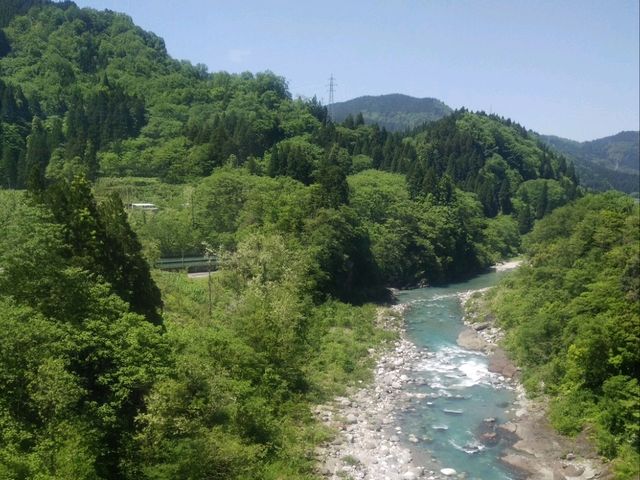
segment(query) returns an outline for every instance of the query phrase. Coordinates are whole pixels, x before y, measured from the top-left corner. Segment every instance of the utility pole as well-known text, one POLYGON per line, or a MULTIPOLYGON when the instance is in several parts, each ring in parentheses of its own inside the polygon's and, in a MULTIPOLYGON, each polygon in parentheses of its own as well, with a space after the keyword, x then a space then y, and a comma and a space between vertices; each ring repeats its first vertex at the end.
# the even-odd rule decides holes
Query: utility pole
POLYGON ((333 108, 335 88, 337 85, 334 77, 332 73, 330 76, 328 88, 329 90, 329 96, 328 111, 330 119, 333 121, 333 117, 334 113, 333 108))

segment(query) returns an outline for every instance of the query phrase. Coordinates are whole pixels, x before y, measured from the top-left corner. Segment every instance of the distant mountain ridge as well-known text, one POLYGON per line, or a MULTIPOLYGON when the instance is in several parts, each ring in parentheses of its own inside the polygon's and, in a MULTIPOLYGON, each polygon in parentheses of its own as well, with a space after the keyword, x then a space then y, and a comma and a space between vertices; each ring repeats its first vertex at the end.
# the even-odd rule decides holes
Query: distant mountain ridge
POLYGON ((424 123, 438 120, 452 113, 452 109, 443 102, 434 98, 418 98, 402 94, 391 94, 375 96, 362 96, 343 102, 331 104, 331 110, 333 114, 333 121, 342 122, 350 115, 355 116, 361 112, 366 124, 376 123, 390 131, 402 131, 416 127, 424 123))
POLYGON ((563 154, 575 161, 583 185, 599 190, 613 188, 630 193, 639 192, 640 170, 640 131, 622 131, 617 134, 589 141, 579 142, 552 135, 540 135, 541 140, 563 154))
POLYGON ((622 131, 617 134, 589 141, 579 142, 551 135, 541 135, 543 140, 563 153, 595 163, 612 170, 630 173, 640 173, 640 131, 622 131))

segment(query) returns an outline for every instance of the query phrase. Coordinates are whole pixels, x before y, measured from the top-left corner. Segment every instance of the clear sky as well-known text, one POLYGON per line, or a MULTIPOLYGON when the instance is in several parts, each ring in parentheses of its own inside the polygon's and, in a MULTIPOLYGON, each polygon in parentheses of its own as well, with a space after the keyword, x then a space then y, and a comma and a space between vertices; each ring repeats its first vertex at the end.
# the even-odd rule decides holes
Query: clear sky
POLYGON ((143 28, 163 37, 171 56, 207 65, 210 71, 272 71, 287 78, 292 95, 314 96, 328 101, 328 77, 333 73, 337 82, 335 101, 341 101, 363 95, 402 93, 418 97, 435 97, 452 106, 497 113, 542 133, 554 134, 582 141, 606 136, 622 130, 639 130, 639 0, 330 0, 318 1, 291 0, 76 0, 77 5, 126 12, 143 28))

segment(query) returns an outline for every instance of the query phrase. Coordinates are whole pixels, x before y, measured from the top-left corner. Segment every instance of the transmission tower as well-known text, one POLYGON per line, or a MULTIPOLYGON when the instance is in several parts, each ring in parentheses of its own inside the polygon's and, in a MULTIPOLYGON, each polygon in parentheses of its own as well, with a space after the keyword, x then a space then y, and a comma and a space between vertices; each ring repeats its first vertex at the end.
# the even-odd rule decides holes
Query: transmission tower
POLYGON ((328 87, 329 91, 329 95, 328 112, 331 119, 332 121, 333 119, 333 108, 334 98, 335 88, 337 84, 333 75, 332 73, 330 76, 328 87))

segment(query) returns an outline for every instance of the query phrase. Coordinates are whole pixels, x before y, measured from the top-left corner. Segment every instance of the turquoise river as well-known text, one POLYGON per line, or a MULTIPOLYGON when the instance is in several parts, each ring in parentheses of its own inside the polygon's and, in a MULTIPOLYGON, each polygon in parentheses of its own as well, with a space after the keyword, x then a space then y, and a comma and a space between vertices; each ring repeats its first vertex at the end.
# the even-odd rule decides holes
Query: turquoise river
POLYGON ((516 396, 513 388, 498 375, 489 372, 487 355, 458 347, 456 340, 463 327, 463 312, 459 297, 462 292, 493 286, 504 273, 492 272, 474 278, 466 282, 453 284, 446 287, 433 287, 399 292, 397 296, 400 303, 407 305, 405 316, 408 339, 429 353, 427 357, 412 368, 413 382, 407 387, 416 399, 404 407, 399 419, 399 426, 406 435, 412 434, 420 441, 410 446, 417 460, 431 458, 442 467, 454 469, 468 479, 492 480, 521 478, 500 462, 501 453, 507 445, 507 440, 498 436, 490 441, 481 435, 493 432, 494 425, 508 421, 512 417, 516 396))

